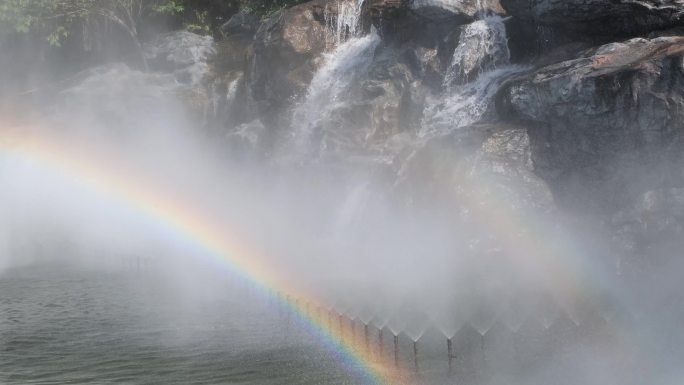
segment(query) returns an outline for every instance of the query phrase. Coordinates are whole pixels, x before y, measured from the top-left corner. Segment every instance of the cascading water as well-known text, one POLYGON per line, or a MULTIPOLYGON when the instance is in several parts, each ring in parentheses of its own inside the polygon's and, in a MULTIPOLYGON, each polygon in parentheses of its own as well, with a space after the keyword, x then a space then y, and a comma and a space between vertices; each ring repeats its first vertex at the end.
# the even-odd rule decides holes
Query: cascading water
POLYGON ((326 13, 326 24, 336 46, 352 38, 359 37, 362 32, 361 23, 360 23, 363 6, 365 0, 337 1, 337 15, 326 13))
POLYGON ((508 64, 510 60, 510 53, 508 47, 505 26, 502 18, 498 16, 490 16, 469 24, 463 28, 458 45, 455 50, 450 64, 447 70, 444 81, 444 88, 450 88, 455 83, 464 83, 481 74, 508 64))
POLYGON ((374 50, 380 40, 376 33, 372 33, 363 37, 347 41, 325 56, 325 63, 316 73, 309 87, 306 99, 295 110, 293 116, 293 125, 295 129, 295 137, 301 150, 308 152, 312 143, 312 135, 326 136, 324 125, 330 119, 333 113, 348 102, 347 96, 357 76, 366 72, 370 64, 374 50))
POLYGON ((481 74, 476 81, 455 88, 437 103, 428 105, 423 122, 423 127, 419 135, 429 137, 447 133, 452 130, 478 122, 485 116, 490 109, 492 99, 503 82, 507 79, 523 70, 525 67, 515 66, 508 66, 481 74))
POLYGON ((510 54, 507 43, 507 36, 504 21, 500 16, 487 16, 464 27, 443 82, 444 94, 439 98, 427 104, 420 133, 421 137, 430 137, 447 133, 451 130, 473 124, 484 118, 490 108, 490 102, 502 83, 510 77, 524 69, 523 67, 510 65, 510 54))
MULTIPOLYGON (((312 149, 314 136, 324 137, 330 133, 325 127, 327 122, 331 121, 335 112, 348 103, 350 90, 358 77, 367 72, 372 60, 373 54, 381 39, 374 31, 362 37, 360 24, 363 0, 338 2, 338 14, 336 18, 326 17, 335 37, 336 47, 333 51, 325 55, 325 61, 315 74, 309 86, 306 98, 293 112, 293 124, 295 141, 299 153, 309 153, 312 149)), ((322 139, 320 146, 325 148, 326 144, 322 139)))

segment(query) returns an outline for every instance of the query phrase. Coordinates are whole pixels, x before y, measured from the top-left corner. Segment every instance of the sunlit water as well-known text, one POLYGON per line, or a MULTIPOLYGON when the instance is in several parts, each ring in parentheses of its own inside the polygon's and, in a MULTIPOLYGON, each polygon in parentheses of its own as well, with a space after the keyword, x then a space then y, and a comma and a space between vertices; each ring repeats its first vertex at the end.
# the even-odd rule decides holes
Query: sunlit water
MULTIPOLYGON (((325 342, 315 337, 275 299, 242 282, 173 282, 170 275, 130 268, 113 271, 88 271, 52 267, 11 269, 0 277, 0 384, 286 384, 360 384, 354 369, 344 365, 325 342)), ((629 378, 618 354, 608 358, 616 362, 597 362, 593 352, 605 342, 606 324, 578 326, 561 316, 547 326, 530 318, 514 331, 498 321, 483 335, 467 324, 453 338, 455 356, 449 369, 444 334, 427 326, 418 343, 417 363, 410 337, 401 332, 398 363, 412 376, 403 383, 441 384, 599 384, 602 378, 629 378), (587 362, 611 366, 608 377, 585 373, 587 362)), ((383 331, 383 344, 379 344, 379 331, 371 325, 366 343, 363 325, 358 320, 353 329, 346 317, 342 325, 348 338, 361 348, 366 344, 373 354, 381 354, 391 362, 394 358, 393 337, 389 328, 383 331)), ((333 327, 339 327, 335 316, 333 327)))
POLYGON ((0 384, 107 383, 152 384, 186 383, 203 384, 342 384, 354 383, 345 370, 334 362, 330 354, 298 332, 284 314, 273 313, 268 307, 246 307, 219 294, 210 299, 187 298, 146 275, 113 273, 58 272, 30 269, 6 274, 0 278, 0 384))

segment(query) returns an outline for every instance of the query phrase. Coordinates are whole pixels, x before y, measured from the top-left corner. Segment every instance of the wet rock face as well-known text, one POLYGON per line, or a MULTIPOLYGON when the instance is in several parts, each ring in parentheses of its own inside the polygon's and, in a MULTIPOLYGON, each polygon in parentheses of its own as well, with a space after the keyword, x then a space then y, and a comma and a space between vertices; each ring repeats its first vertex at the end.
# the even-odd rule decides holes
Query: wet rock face
POLYGON ((369 73, 369 79, 362 84, 363 94, 363 102, 371 107, 369 111, 371 121, 370 126, 373 140, 382 143, 393 135, 410 130, 414 130, 419 126, 425 97, 427 91, 425 83, 419 79, 430 76, 425 74, 435 70, 435 52, 426 51, 419 48, 415 49, 405 47, 401 49, 386 48, 378 50, 369 73))
POLYGON ((326 48, 325 1, 320 0, 307 3, 287 9, 270 18, 259 27, 254 38, 254 50, 249 77, 249 86, 255 99, 259 104, 259 111, 267 117, 273 117, 275 112, 280 112, 290 104, 293 98, 304 93, 313 76, 317 60, 326 48))
POLYGON ((231 17, 227 22, 220 26, 219 30, 224 37, 240 35, 247 35, 251 36, 256 32, 259 27, 260 23, 258 16, 244 9, 231 17))
POLYGON ((380 33, 384 40, 404 42, 411 41, 426 47, 433 48, 437 47, 449 52, 445 55, 450 55, 458 38, 458 29, 462 25, 488 15, 505 15, 505 11, 498 0, 377 0, 369 1, 368 13, 374 26, 380 33))
POLYGON ((216 53, 213 37, 209 36, 204 36, 185 31, 179 31, 177 32, 161 35, 144 45, 143 50, 145 57, 149 61, 150 69, 154 71, 174 73, 178 81, 185 84, 195 84, 201 81, 207 70, 207 60, 216 53))
POLYGON ((681 242, 681 238, 684 233, 684 188, 662 188, 660 189, 650 190, 637 197, 632 205, 616 213, 611 219, 611 224, 617 228, 617 237, 621 245, 628 251, 633 251, 638 248, 642 250, 661 243, 668 239, 675 239, 681 242))
POLYGON ((513 16, 533 21, 540 25, 554 26, 563 31, 559 33, 568 33, 576 35, 583 35, 590 38, 594 35, 628 37, 659 29, 670 28, 684 23, 684 3, 679 0, 502 0, 503 7, 513 16))
POLYGON ((534 151, 535 171, 551 184, 559 201, 572 207, 608 213, 630 205, 635 198, 655 186, 678 186, 684 183, 682 168, 682 123, 684 119, 684 60, 684 37, 667 37, 652 39, 636 39, 606 45, 586 51, 580 57, 542 68, 514 81, 504 88, 499 99, 499 110, 510 118, 526 121, 536 128, 530 130, 534 151))
MULTIPOLYGON (((380 40, 367 66, 340 97, 344 98, 319 125, 327 127, 328 150, 343 154, 387 150, 396 138, 420 128, 425 110, 425 99, 439 94, 458 42, 464 51, 481 52, 482 35, 468 40, 463 27, 481 16, 479 12, 484 7, 489 15, 513 15, 501 21, 505 26, 503 43, 508 39, 512 62, 526 57, 519 52, 532 49, 538 57, 524 60, 541 68, 507 83, 497 99, 499 118, 523 123, 529 154, 523 174, 506 162, 487 161, 490 167, 530 182, 535 174, 551 185, 556 200, 562 204, 606 213, 609 217, 650 189, 682 184, 680 131, 684 111, 683 38, 661 37, 663 29, 681 24, 682 1, 668 0, 502 0, 498 1, 366 0, 362 15, 377 28, 380 40), (615 38, 634 34, 651 35, 652 39, 615 38), (599 46, 595 41, 613 41, 599 46)), ((332 51, 330 24, 336 16, 337 2, 316 0, 286 9, 264 22, 257 23, 246 14, 238 14, 221 28, 226 38, 218 45, 219 59, 225 79, 222 94, 236 89, 229 115, 234 118, 238 111, 251 111, 235 121, 234 128, 259 118, 258 136, 268 136, 291 125, 292 110, 306 97, 314 75, 327 61, 323 54, 332 51)), ((507 149, 499 139, 505 137, 514 142, 520 135, 495 134, 478 151, 485 155, 487 148, 507 149)), ((482 62, 463 61, 463 83, 477 79, 482 62)))
POLYGON ((452 17, 464 17, 472 20, 480 14, 496 14, 501 15, 505 13, 504 9, 499 2, 499 0, 469 0, 465 1, 447 0, 410 0, 410 7, 414 12, 422 16, 433 20, 437 20, 452 17))
POLYGON ((555 210, 554 199, 546 183, 535 174, 531 142, 526 127, 499 122, 492 124, 478 124, 461 128, 446 135, 435 137, 406 157, 406 163, 401 166, 401 185, 417 206, 424 204, 429 205, 439 202, 454 211, 453 216, 476 226, 481 219, 476 212, 469 210, 476 206, 482 208, 486 212, 490 210, 498 212, 505 210, 523 216, 532 213, 542 216, 555 210), (495 204, 490 207, 483 207, 490 204, 495 204))

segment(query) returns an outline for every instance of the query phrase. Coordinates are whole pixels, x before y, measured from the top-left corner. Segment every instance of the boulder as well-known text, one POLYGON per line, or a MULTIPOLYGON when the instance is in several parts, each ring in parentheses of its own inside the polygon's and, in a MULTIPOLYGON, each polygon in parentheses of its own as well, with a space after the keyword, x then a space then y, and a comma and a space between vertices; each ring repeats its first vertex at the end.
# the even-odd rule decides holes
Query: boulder
POLYGON ((684 37, 662 37, 652 39, 636 39, 605 45, 585 51, 576 58, 541 68, 509 82, 499 93, 497 107, 501 115, 524 122, 530 126, 535 162, 535 171, 552 186, 558 202, 571 207, 609 215, 629 205, 645 191, 660 186, 684 186, 682 123, 684 119, 684 37))
POLYGON ((684 3, 679 0, 501 0, 503 6, 512 16, 533 21, 540 25, 555 26, 566 33, 570 33, 587 37, 600 38, 604 36, 612 36, 629 37, 655 30, 663 29, 681 25, 684 20, 684 3))
MULTIPOLYGON (((527 127, 500 122, 488 124, 477 124, 454 130, 447 134, 434 137, 403 157, 404 161, 400 163, 398 189, 408 195, 415 206, 440 207, 452 211, 449 216, 469 225, 461 228, 474 230, 472 235, 464 237, 483 240, 482 246, 492 247, 501 240, 489 239, 487 234, 491 233, 491 223, 482 221, 483 217, 491 218, 492 213, 509 218, 528 218, 536 216, 543 217, 556 211, 554 199, 546 183, 535 174, 531 142, 527 127)), ((519 231, 525 231, 522 222, 519 231)))
POLYGON ((461 17, 472 21, 473 20, 484 14, 493 14, 502 15, 506 12, 498 0, 468 0, 464 1, 444 0, 412 0, 409 7, 416 13, 430 20, 438 20, 446 18, 461 17))
POLYGON ((254 50, 250 65, 250 71, 247 81, 255 100, 259 105, 259 110, 267 119, 273 120, 280 113, 291 105, 292 99, 305 93, 306 89, 312 78, 319 59, 326 48, 326 2, 322 0, 314 0, 279 12, 261 24, 255 35, 253 44, 254 50))
POLYGON ((609 223, 613 230, 612 240, 615 246, 620 252, 618 271, 625 274, 641 274, 644 270, 661 264, 665 261, 680 260, 680 251, 684 245, 684 188, 660 188, 649 190, 637 197, 631 205, 618 212, 610 218, 609 223))
POLYGON ((224 37, 228 37, 238 35, 247 35, 252 36, 256 32, 260 25, 261 21, 258 16, 251 12, 247 9, 243 9, 231 17, 227 22, 220 26, 219 30, 224 37))
POLYGON ((156 71, 174 73, 178 81, 182 83, 195 84, 202 80, 208 69, 207 62, 216 52, 213 37, 205 36, 186 31, 178 31, 173 33, 163 34, 144 44, 143 51, 151 70, 156 71))
POLYGON ((453 51, 454 35, 457 42, 459 26, 472 22, 486 15, 504 15, 505 11, 498 0, 479 0, 455 1, 433 0, 371 0, 368 9, 371 21, 385 41, 413 41, 425 47, 433 48, 445 44, 445 40, 453 40, 446 41, 450 51, 453 51))

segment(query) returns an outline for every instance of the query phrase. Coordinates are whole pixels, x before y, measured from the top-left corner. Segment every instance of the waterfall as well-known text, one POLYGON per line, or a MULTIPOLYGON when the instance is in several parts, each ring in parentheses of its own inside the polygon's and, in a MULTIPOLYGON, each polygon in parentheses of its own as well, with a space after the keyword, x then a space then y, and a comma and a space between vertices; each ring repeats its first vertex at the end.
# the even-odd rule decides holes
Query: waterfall
POLYGON ((359 37, 362 33, 361 22, 360 24, 363 5, 365 0, 343 0, 337 2, 337 15, 326 12, 325 18, 327 27, 333 38, 333 43, 337 46, 349 39, 359 37))
MULTIPOLYGON (((350 92, 356 78, 367 72, 372 60, 374 51, 381 39, 374 31, 364 37, 360 22, 364 0, 348 0, 337 2, 337 15, 326 14, 326 20, 328 27, 334 38, 335 48, 330 52, 324 55, 324 63, 316 72, 308 88, 306 98, 294 109, 292 117, 292 125, 294 129, 294 136, 298 153, 305 154, 312 149, 314 135, 324 136, 328 134, 325 128, 326 122, 330 121, 336 111, 348 104, 350 92)), ((324 140, 320 146, 325 147, 324 140)))
POLYGON ((421 137, 430 137, 447 133, 451 130, 475 123, 484 118, 490 109, 491 101, 502 83, 507 79, 523 70, 523 67, 510 65, 510 53, 507 43, 507 36, 504 21, 500 16, 486 16, 481 19, 467 25, 463 29, 443 82, 444 91, 440 98, 427 103, 420 133, 421 137))
POLYGON ((293 126, 295 130, 294 134, 300 148, 306 152, 311 144, 311 140, 314 133, 323 134, 321 125, 325 123, 338 108, 342 107, 348 103, 348 94, 357 76, 366 73, 372 61, 374 51, 381 39, 375 32, 363 37, 351 39, 341 44, 333 51, 325 55, 325 62, 315 74, 309 87, 305 100, 295 108, 293 115, 293 126))
POLYGON ((426 109, 421 136, 433 136, 447 133, 451 130, 469 125, 478 122, 486 115, 490 108, 491 101, 501 85, 505 80, 522 71, 525 67, 508 65, 502 68, 490 71, 483 74, 475 81, 455 88, 450 92, 438 103, 429 104, 426 109))
POLYGON ((509 63, 510 57, 505 26, 502 18, 498 16, 489 16, 465 26, 461 33, 458 45, 453 54, 451 62, 447 70, 444 81, 444 87, 449 88, 455 83, 466 83, 474 77, 509 63))

